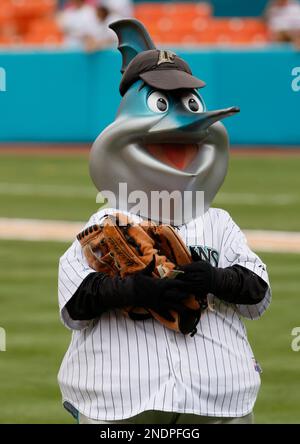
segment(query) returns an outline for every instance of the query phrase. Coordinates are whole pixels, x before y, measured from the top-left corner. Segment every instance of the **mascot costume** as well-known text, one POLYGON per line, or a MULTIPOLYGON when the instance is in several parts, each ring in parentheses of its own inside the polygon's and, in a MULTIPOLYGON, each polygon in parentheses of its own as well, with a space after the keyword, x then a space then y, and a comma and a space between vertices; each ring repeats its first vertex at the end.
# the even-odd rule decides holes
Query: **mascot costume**
POLYGON ((90 174, 98 190, 106 200, 106 207, 94 214, 72 245, 60 259, 59 276, 59 299, 62 322, 72 330, 72 341, 62 363, 58 378, 65 408, 82 424, 149 424, 252 423, 253 409, 260 384, 260 368, 253 355, 241 318, 258 319, 269 306, 271 295, 266 267, 249 248, 244 235, 226 211, 211 207, 212 203, 227 174, 229 148, 227 132, 220 120, 240 112, 236 107, 208 112, 198 90, 206 85, 203 81, 193 76, 189 65, 172 51, 156 49, 147 31, 141 23, 133 19, 124 19, 110 25, 117 35, 123 62, 120 89, 122 99, 115 121, 101 133, 93 145, 90 156, 90 174))

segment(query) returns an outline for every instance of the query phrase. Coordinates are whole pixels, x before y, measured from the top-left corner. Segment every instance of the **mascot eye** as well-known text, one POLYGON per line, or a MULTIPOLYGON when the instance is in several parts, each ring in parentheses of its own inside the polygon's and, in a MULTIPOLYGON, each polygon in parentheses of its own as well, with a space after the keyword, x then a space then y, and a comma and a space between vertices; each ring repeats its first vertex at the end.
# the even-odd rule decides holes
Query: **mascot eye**
POLYGON ((192 112, 195 113, 199 113, 203 112, 204 108, 203 104, 199 98, 199 97, 194 94, 186 94, 188 95, 182 97, 182 102, 184 106, 187 110, 192 112))
POLYGON ((160 92, 154 91, 156 92, 151 93, 148 98, 147 101, 148 106, 150 110, 156 113, 164 113, 168 111, 169 105, 167 97, 164 94, 160 92))

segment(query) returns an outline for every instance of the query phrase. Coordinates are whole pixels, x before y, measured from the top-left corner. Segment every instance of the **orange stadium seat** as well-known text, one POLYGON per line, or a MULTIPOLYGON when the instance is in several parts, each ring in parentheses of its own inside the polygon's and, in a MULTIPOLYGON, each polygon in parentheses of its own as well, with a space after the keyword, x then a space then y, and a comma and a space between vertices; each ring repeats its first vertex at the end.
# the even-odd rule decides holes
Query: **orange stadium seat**
POLYGON ((11 3, 10 2, 6 2, 3 4, 1 4, 0 11, 0 26, 9 22, 13 20, 14 16, 14 9, 11 3))
POLYGON ((22 40, 26 44, 53 44, 57 45, 61 44, 63 40, 63 36, 57 24, 54 19, 47 18, 36 20, 31 22, 27 32, 22 40))
POLYGON ((215 37, 215 42, 222 44, 245 44, 260 43, 267 42, 267 30, 265 25, 263 21, 259 19, 241 18, 231 18, 227 19, 213 19, 209 24, 210 30, 214 33, 215 37))
POLYGON ((266 32, 257 32, 252 35, 251 39, 251 43, 256 44, 267 44, 270 40, 268 32, 264 31, 266 32))
POLYGON ((199 44, 211 44, 215 43, 220 44, 224 43, 233 44, 244 44, 263 43, 268 40, 266 26, 262 19, 254 18, 213 18, 211 5, 205 2, 199 3, 144 3, 136 6, 136 15, 146 26, 156 42, 160 43, 199 44))
POLYGON ((137 6, 137 10, 139 17, 144 23, 149 30, 155 40, 162 43, 199 44, 215 43, 242 44, 262 43, 268 40, 265 23, 261 19, 253 18, 216 18, 212 17, 211 5, 205 3, 183 3, 155 4, 147 3, 137 6))
POLYGON ((234 34, 227 33, 223 34, 221 33, 216 36, 216 43, 225 44, 235 45, 236 44, 240 45, 247 44, 245 45, 254 44, 260 44, 267 43, 268 39, 267 34, 263 33, 256 33, 249 35, 248 33, 244 33, 234 34))
POLYGON ((61 35, 61 32, 55 20, 50 18, 45 18, 47 19, 41 19, 32 21, 29 26, 29 33, 34 34, 32 33, 39 34, 52 34, 61 35))
POLYGON ((145 20, 149 21, 153 20, 158 19, 164 15, 163 9, 164 9, 162 4, 160 3, 156 4, 150 3, 143 3, 135 6, 135 17, 143 22, 145 20))
POLYGON ((166 45, 170 44, 174 45, 178 44, 185 45, 193 45, 191 46, 199 45, 203 45, 212 44, 216 42, 216 35, 211 30, 199 32, 191 30, 177 30, 172 32, 166 33, 160 33, 158 32, 152 35, 155 43, 160 43, 166 45))
POLYGON ((62 42, 62 36, 58 34, 50 33, 47 32, 43 33, 30 33, 25 36, 22 40, 22 44, 27 45, 41 45, 45 46, 50 45, 59 46, 62 42))
POLYGON ((210 30, 203 31, 199 31, 195 33, 195 38, 197 42, 198 45, 208 45, 215 44, 217 39, 217 35, 212 31, 214 30, 208 29, 210 30))
POLYGON ((213 19, 211 18, 196 17, 192 22, 192 28, 194 32, 207 32, 212 29, 212 23, 213 19))
MULTIPOLYGON (((152 3, 148 2, 135 5, 135 16, 145 24, 156 43, 161 44, 203 45, 208 44, 262 44, 268 42, 268 35, 265 24, 261 19, 253 18, 216 18, 212 16, 212 6, 207 2, 152 3)), ((10 44, 19 39, 26 44, 42 45, 49 44, 61 44, 63 37, 53 19, 57 4, 57 0, 0 0, 1 4, 0 13, 0 35, 2 44, 10 44), (11 29, 16 29, 18 36, 11 37, 11 29)))
POLYGON ((30 21, 47 16, 53 15, 56 9, 56 0, 14 0, 13 4, 14 6, 14 13, 15 19, 18 29, 21 34, 28 32, 30 21))
POLYGON ((166 16, 162 17, 155 21, 144 22, 144 23, 151 34, 163 34, 161 35, 172 33, 182 32, 186 33, 191 34, 198 31, 205 31, 211 28, 211 24, 212 20, 210 19, 197 17, 192 20, 183 20, 179 17, 175 16, 174 17, 166 16))
POLYGON ((232 18, 227 19, 214 19, 213 25, 215 32, 229 32, 233 33, 244 32, 262 32, 266 30, 266 26, 262 20, 256 19, 232 18))
POLYGON ((150 3, 143 3, 135 6, 135 15, 140 21, 149 23, 154 20, 158 20, 164 18, 172 18, 176 17, 181 20, 192 20, 198 17, 210 17, 212 14, 212 10, 211 6, 207 3, 201 2, 203 3, 160 3, 156 4, 150 3))
POLYGON ((210 17, 212 14, 212 10, 211 6, 207 3, 169 3, 164 5, 163 10, 164 15, 172 16, 176 16, 182 19, 193 19, 197 17, 210 17))
POLYGON ((41 17, 48 14, 53 14, 56 9, 56 0, 15 0, 13 3, 15 16, 18 18, 28 18, 41 17))
MULTIPOLYGON (((243 19, 239 19, 242 20, 242 26, 244 30, 246 30, 250 32, 265 32, 267 27, 265 23, 262 19, 256 18, 247 18, 243 19)), ((238 19, 234 19, 232 20, 236 20, 238 19)))
POLYGON ((0 35, 0 46, 10 46, 15 44, 19 42, 13 37, 12 36, 0 35))
POLYGON ((191 46, 197 45, 195 46, 204 45, 210 45, 215 43, 215 36, 213 33, 209 32, 201 33, 202 32, 198 33, 188 34, 183 34, 181 38, 181 44, 186 45, 193 45, 191 46))

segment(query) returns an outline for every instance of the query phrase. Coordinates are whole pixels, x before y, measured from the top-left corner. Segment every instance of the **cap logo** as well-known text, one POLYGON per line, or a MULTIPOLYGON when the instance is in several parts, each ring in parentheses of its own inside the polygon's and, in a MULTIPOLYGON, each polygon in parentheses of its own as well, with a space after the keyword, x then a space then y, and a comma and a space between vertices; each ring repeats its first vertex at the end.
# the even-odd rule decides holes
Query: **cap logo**
POLYGON ((161 50, 159 53, 159 58, 157 63, 157 67, 158 66, 164 63, 175 63, 175 60, 176 54, 171 51, 167 50, 161 50))

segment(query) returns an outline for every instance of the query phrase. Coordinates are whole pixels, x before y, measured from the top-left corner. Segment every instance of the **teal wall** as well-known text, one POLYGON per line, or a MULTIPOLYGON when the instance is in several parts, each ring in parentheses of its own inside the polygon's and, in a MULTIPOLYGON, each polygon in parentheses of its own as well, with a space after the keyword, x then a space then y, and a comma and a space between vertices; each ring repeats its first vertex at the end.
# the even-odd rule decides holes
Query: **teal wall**
MULTIPOLYGON (((97 54, 69 53, 60 52, 54 53, 41 52, 29 53, 0 53, 0 66, 6 70, 7 80, 7 92, 0 92, 0 141, 92 141, 104 127, 113 120, 120 100, 118 91, 120 60, 119 52, 107 50, 97 54)), ((300 54, 287 47, 276 47, 266 50, 253 50, 249 51, 212 49, 197 51, 178 51, 191 65, 194 73, 207 82, 207 87, 201 91, 210 110, 234 105, 241 106, 241 114, 227 120, 226 125, 230 132, 232 143, 247 144, 300 144, 300 92, 293 92, 291 85, 293 79, 291 73, 294 67, 300 66, 300 54)))

